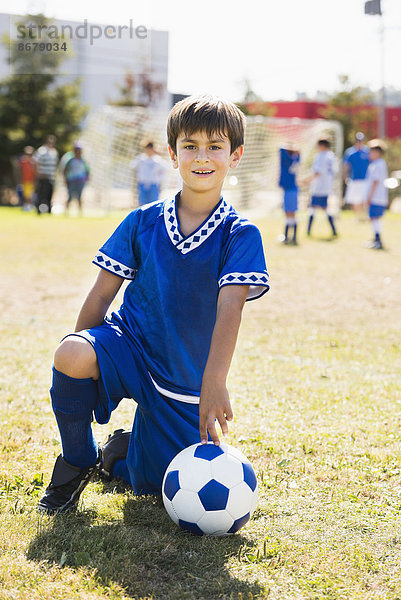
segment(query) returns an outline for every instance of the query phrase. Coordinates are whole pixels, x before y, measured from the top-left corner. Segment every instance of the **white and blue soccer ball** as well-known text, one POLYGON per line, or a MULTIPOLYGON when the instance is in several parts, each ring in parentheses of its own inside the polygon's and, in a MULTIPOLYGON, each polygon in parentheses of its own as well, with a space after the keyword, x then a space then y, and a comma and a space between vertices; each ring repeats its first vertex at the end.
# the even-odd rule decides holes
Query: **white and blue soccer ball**
POLYGON ((162 494, 164 505, 171 519, 183 529, 199 535, 206 534, 215 536, 235 533, 248 522, 257 505, 258 491, 257 480, 252 466, 244 454, 232 446, 225 444, 217 446, 210 442, 206 444, 195 444, 186 448, 176 455, 167 468, 162 485, 162 494))

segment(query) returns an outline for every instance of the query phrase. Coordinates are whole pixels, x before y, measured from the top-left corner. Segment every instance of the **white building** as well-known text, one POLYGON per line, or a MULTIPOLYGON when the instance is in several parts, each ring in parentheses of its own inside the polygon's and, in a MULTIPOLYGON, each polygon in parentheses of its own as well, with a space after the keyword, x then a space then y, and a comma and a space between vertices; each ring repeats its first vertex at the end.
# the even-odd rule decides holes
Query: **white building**
MULTIPOLYGON (((170 95, 167 90, 168 62, 168 31, 147 30, 145 26, 131 21, 117 25, 90 23, 86 19, 81 22, 54 19, 40 30, 34 25, 35 35, 48 42, 57 37, 56 33, 61 33, 72 54, 62 62, 56 82, 60 84, 73 80, 78 76, 81 78, 81 101, 92 109, 119 98, 120 94, 119 88, 124 86, 126 74, 131 75, 134 81, 135 101, 140 102, 143 88, 139 83, 144 76, 157 90, 151 104, 155 109, 162 110, 169 109, 171 102, 170 95)), ((17 24, 25 17, 0 13, 0 40, 5 34, 21 43, 29 42, 29 28, 18 28, 17 24)), ((9 63, 9 48, 1 43, 0 48, 0 80, 12 73, 12 67, 9 63)))

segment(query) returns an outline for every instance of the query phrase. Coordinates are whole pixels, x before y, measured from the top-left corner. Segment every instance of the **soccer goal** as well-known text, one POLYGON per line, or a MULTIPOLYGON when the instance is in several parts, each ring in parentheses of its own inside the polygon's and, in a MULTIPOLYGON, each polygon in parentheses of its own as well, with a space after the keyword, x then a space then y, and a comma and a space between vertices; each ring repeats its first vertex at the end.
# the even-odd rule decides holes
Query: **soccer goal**
MULTIPOLYGON (((224 185, 225 199, 239 209, 260 209, 272 210, 281 205, 282 193, 278 187, 279 171, 279 147, 290 142, 300 150, 301 159, 298 177, 300 181, 309 173, 319 137, 328 136, 332 142, 332 149, 339 158, 342 154, 343 148, 342 126, 337 122, 320 119, 313 120, 293 118, 289 119, 248 115, 244 155, 238 168, 229 172, 224 185)), ((91 196, 94 203, 105 210, 136 207, 137 203, 135 176, 129 165, 131 160, 141 152, 141 145, 144 139, 152 140, 161 156, 168 160, 166 132, 167 113, 162 113, 139 107, 128 108, 124 107, 104 106, 90 113, 82 136, 85 146, 85 157, 91 168, 91 196)), ((178 171, 171 168, 163 182, 162 197, 166 197, 176 192, 181 187, 178 171)), ((339 203, 341 183, 339 174, 334 195, 339 203)))

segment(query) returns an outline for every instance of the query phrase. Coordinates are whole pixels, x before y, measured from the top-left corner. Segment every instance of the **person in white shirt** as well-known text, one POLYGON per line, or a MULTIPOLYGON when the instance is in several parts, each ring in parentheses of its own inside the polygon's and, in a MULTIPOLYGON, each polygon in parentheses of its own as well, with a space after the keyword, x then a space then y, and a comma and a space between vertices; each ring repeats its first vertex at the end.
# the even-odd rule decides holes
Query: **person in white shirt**
POLYGON ((317 153, 314 158, 312 166, 312 173, 310 188, 310 192, 311 196, 309 218, 307 231, 307 235, 311 236, 311 229, 315 213, 317 208, 321 208, 326 212, 329 223, 331 227, 333 236, 337 236, 337 232, 335 226, 333 216, 328 212, 327 207, 328 196, 332 193, 334 179, 338 169, 337 160, 335 155, 330 149, 331 144, 329 140, 325 138, 320 138, 317 143, 317 153))
POLYGON ((368 207, 369 215, 373 230, 374 236, 374 240, 366 245, 373 249, 384 249, 381 238, 382 226, 382 217, 388 205, 388 190, 385 185, 385 181, 388 176, 387 166, 383 156, 386 149, 386 145, 381 139, 374 139, 368 142, 370 163, 367 171, 366 184, 366 203, 368 207))
POLYGON ((152 141, 148 141, 144 146, 144 152, 130 162, 130 168, 135 170, 137 179, 138 202, 139 206, 153 202, 158 201, 163 178, 168 167, 167 163, 157 154, 152 141))

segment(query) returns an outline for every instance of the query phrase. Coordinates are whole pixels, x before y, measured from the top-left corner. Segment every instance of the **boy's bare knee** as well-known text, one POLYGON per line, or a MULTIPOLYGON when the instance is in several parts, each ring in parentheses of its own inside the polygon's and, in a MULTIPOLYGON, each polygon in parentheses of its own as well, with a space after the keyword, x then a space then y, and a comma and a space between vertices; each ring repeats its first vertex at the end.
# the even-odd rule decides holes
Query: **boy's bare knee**
POLYGON ((59 371, 73 378, 89 378, 98 379, 99 373, 96 354, 91 344, 83 338, 76 336, 67 336, 60 344, 56 350, 54 357, 54 367, 59 371))

